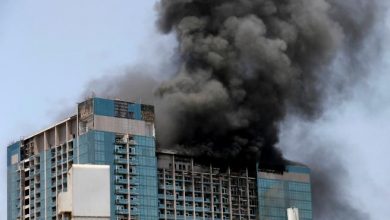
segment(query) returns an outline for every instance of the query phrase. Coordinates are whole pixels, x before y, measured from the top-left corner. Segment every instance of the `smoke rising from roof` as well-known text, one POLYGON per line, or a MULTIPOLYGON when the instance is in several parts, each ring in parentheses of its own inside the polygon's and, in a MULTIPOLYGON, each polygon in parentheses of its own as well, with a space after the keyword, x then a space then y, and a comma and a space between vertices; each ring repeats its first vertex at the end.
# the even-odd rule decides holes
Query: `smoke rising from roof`
MULTIPOLYGON (((157 6, 159 18, 157 24, 162 33, 174 33, 178 42, 174 64, 175 74, 168 73, 169 79, 158 79, 145 75, 142 70, 132 71, 109 82, 104 79, 93 82, 90 86, 98 85, 102 86, 96 93, 136 101, 139 95, 147 102, 155 102, 157 114, 157 136, 161 146, 175 147, 183 153, 225 163, 236 164, 252 163, 260 159, 262 164, 281 164, 285 163, 281 152, 275 147, 279 139, 279 124, 292 114, 302 120, 312 120, 320 116, 330 99, 348 90, 351 83, 364 77, 364 60, 360 55, 367 36, 371 32, 379 13, 375 1, 353 0, 282 0, 278 1, 264 0, 161 0, 157 6), (335 64, 338 59, 342 59, 343 71, 334 71, 335 64), (144 89, 155 89, 155 96, 144 89)), ((337 156, 315 150, 312 155, 315 161, 306 158, 313 170, 314 216, 318 219, 367 219, 366 215, 351 207, 342 196, 340 186, 345 176, 337 156), (321 164, 325 154, 331 157, 327 164, 321 164)))
POLYGON ((239 161, 252 162, 259 159, 263 163, 279 163, 283 161, 281 154, 274 146, 278 141, 278 126, 290 110, 307 118, 314 118, 321 114, 323 99, 327 90, 327 78, 331 73, 326 69, 340 51, 347 51, 349 55, 359 50, 359 44, 364 37, 364 33, 369 32, 374 18, 373 5, 356 0, 349 0, 347 4, 336 1, 314 0, 285 0, 281 1, 259 0, 218 0, 214 1, 200 0, 161 0, 157 7, 159 13, 158 26, 163 33, 175 33, 179 44, 177 50, 180 60, 177 73, 170 80, 163 82, 157 91, 160 101, 159 109, 170 122, 170 129, 161 129, 159 139, 163 146, 177 145, 186 152, 197 155, 208 156, 230 162, 239 161), (359 14, 360 18, 356 20, 355 15, 348 12, 351 7, 359 14))

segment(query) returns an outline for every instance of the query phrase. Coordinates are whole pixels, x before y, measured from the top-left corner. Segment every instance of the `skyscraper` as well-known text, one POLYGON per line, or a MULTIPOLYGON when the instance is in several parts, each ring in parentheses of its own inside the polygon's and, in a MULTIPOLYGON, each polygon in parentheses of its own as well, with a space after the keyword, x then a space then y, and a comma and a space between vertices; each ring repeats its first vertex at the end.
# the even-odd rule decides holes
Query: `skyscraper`
MULTIPOLYGON (((8 220, 21 219, 31 220, 46 219, 76 219, 67 208, 62 208, 67 202, 66 192, 71 191, 69 180, 73 164, 108 165, 109 171, 110 219, 140 219, 145 220, 166 219, 287 219, 287 207, 298 207, 300 219, 311 220, 311 201, 309 169, 303 166, 287 166, 282 171, 258 169, 255 164, 249 169, 245 167, 238 170, 222 169, 166 149, 156 151, 154 117, 154 106, 115 100, 92 98, 78 104, 77 114, 48 128, 8 146, 7 152, 8 210, 8 220)), ((97 184, 87 179, 85 184, 97 184)), ((82 172, 90 172, 86 169, 82 172)))

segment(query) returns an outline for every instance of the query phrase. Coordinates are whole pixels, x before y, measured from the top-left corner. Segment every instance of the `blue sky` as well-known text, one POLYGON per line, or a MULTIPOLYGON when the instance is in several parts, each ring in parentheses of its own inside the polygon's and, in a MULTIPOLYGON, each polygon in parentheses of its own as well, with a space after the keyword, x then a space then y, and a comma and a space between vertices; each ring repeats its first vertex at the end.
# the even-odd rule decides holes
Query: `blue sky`
MULTIPOLYGON (((96 1, 88 0, 49 1, 45 0, 25 1, 4 0, 0 1, 0 99, 2 103, 0 111, 0 213, 6 213, 6 187, 5 146, 9 143, 29 134, 50 124, 58 117, 58 113, 76 104, 89 81, 107 74, 121 73, 127 66, 142 62, 153 62, 160 45, 165 43, 162 37, 157 37, 154 26, 155 19, 154 0, 131 1, 127 0, 96 1)), ((373 219, 386 219, 390 195, 388 187, 390 183, 388 172, 390 162, 387 158, 390 152, 390 89, 388 85, 390 81, 390 43, 385 42, 381 59, 369 64, 370 76, 357 86, 350 97, 342 103, 327 110, 319 120, 309 123, 297 122, 292 119, 282 126, 282 137, 280 146, 290 158, 303 161, 301 147, 307 144, 312 144, 314 139, 326 143, 338 143, 342 146, 337 148, 328 147, 333 151, 340 153, 349 175, 348 191, 352 196, 352 203, 369 211, 373 219), (306 139, 299 139, 304 131, 306 139)), ((379 31, 385 38, 390 39, 390 19, 387 15, 385 26, 379 31)))

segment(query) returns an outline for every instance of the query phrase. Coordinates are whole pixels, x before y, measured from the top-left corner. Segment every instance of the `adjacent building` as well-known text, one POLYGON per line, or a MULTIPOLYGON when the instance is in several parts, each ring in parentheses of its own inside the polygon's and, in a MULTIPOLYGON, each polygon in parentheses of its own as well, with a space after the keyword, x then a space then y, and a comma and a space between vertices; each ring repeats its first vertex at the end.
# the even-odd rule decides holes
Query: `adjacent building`
POLYGON ((287 209, 299 211, 299 220, 312 220, 310 170, 306 167, 298 165, 287 166, 282 170, 266 170, 258 169, 256 163, 250 168, 243 167, 240 171, 219 168, 200 163, 192 158, 165 149, 156 151, 154 116, 154 106, 117 100, 91 98, 79 104, 77 114, 48 128, 8 146, 7 150, 8 220, 69 219, 83 219, 77 213, 91 215, 86 219, 137 219, 141 220, 174 219, 210 220, 235 219, 286 220, 288 216, 287 209), (90 200, 103 200, 98 204, 92 204, 81 209, 69 205, 69 201, 73 204, 84 204, 86 196, 76 195, 92 192, 73 187, 75 182, 77 186, 99 188, 102 192, 95 198, 109 198, 90 200), (91 177, 96 176, 106 177, 108 185, 91 177), (81 210, 93 210, 100 204, 107 208, 98 208, 102 213, 81 210), (75 173, 84 173, 74 180, 75 173))

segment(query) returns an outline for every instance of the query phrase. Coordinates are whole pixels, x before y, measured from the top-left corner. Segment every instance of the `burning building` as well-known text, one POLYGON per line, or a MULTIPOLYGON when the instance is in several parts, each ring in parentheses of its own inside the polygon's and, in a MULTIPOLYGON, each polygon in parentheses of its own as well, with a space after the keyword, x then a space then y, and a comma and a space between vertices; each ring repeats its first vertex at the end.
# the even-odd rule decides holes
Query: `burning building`
POLYGON ((216 220, 221 219, 271 219, 284 220, 288 218, 287 208, 298 207, 300 220, 312 220, 310 170, 302 165, 285 165, 277 167, 261 166, 261 161, 252 164, 244 163, 240 166, 218 165, 220 164, 183 154, 173 149, 156 147, 154 106, 99 98, 91 98, 79 104, 77 114, 48 128, 11 145, 7 148, 8 182, 8 220, 69 219, 138 219, 142 220, 171 219, 216 220))
MULTIPOLYGON (((50 219, 89 218, 100 213, 83 213, 88 216, 77 216, 67 205, 67 195, 73 164, 108 165, 110 184, 109 218, 114 219, 288 219, 312 219, 310 171, 307 167, 287 162, 276 147, 279 136, 279 126, 289 114, 311 120, 321 114, 327 96, 341 91, 347 82, 353 81, 363 75, 361 60, 358 55, 377 17, 375 1, 349 0, 284 0, 280 1, 264 0, 160 0, 157 5, 159 30, 163 33, 175 35, 178 44, 174 56, 174 71, 157 87, 155 99, 157 124, 155 129, 155 114, 153 106, 114 100, 94 98, 79 104, 76 115, 22 140, 8 147, 7 163, 8 167, 8 219, 50 219), (341 73, 334 73, 332 65, 340 58, 349 67, 341 73), (165 147, 156 147, 156 135, 160 145, 165 147)), ((343 212, 341 205, 334 193, 325 202, 318 193, 316 208, 320 209, 320 203, 337 204, 329 206, 343 212)), ((132 86, 119 83, 115 96, 127 97, 132 93, 122 92, 132 86)))

